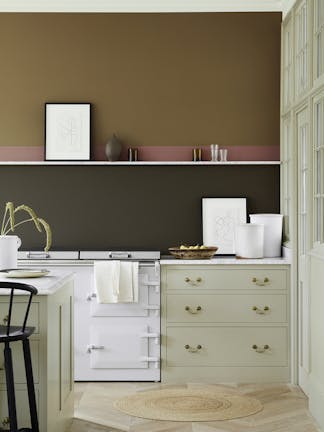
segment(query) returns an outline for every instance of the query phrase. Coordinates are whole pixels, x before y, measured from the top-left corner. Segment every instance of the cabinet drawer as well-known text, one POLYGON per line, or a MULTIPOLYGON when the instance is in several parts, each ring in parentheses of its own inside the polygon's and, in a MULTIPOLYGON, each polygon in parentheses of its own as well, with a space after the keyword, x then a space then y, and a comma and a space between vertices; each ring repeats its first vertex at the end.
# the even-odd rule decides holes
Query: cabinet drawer
MULTIPOLYGON (((16 389, 15 394, 16 398, 17 418, 18 422, 18 426, 24 426, 26 429, 31 427, 29 410, 28 395, 27 390, 16 389)), ((6 390, 0 390, 0 428, 5 421, 4 427, 7 423, 6 429, 0 429, 1 430, 7 430, 8 424, 7 422, 8 420, 7 395, 6 390)), ((36 387, 35 391, 36 403, 39 407, 39 392, 36 387)), ((39 417, 41 418, 42 416, 40 413, 39 417)))
POLYGON ((166 314, 168 322, 180 322, 197 323, 220 322, 264 323, 287 322, 287 299, 286 295, 274 294, 276 295, 256 294, 242 294, 237 295, 227 294, 209 294, 211 295, 188 294, 182 295, 168 294, 167 299, 166 314))
MULTIPOLYGON (((22 325, 26 310, 27 305, 25 301, 15 299, 13 305, 12 312, 11 325, 22 325)), ((39 333, 39 303, 32 302, 30 309, 27 326, 35 327, 35 334, 39 333)), ((7 317, 9 306, 8 302, 0 302, 0 324, 2 325, 7 323, 3 320, 7 317)))
POLYGON ((259 268, 253 269, 234 269, 230 267, 222 269, 195 268, 191 267, 187 269, 167 269, 166 279, 167 285, 167 289, 217 289, 221 290, 226 289, 287 289, 287 271, 284 269, 264 269, 259 268))
MULTIPOLYGON (((15 383, 20 384, 26 383, 26 378, 23 351, 21 342, 14 342, 9 346, 11 346, 13 362, 14 377, 15 383)), ((30 340, 30 344, 33 370, 34 382, 37 383, 39 382, 39 341, 35 340, 30 340)), ((0 353, 0 383, 5 383, 4 358, 3 354, 3 350, 1 348, 0 353)))
POLYGON ((287 366, 288 356, 288 340, 287 329, 282 327, 169 327, 167 330, 167 349, 166 358, 168 367, 177 366, 205 367, 214 366, 287 366))

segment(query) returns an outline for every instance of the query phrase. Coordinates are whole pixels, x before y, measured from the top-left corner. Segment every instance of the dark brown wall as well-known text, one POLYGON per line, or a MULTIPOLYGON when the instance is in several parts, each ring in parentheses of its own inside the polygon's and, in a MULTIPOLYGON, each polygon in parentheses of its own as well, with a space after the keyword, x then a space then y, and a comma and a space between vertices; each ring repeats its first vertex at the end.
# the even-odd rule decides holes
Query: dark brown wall
MULTIPOLYGON (((154 249, 166 251, 168 247, 185 242, 194 244, 202 242, 201 211, 201 197, 247 197, 248 212, 279 212, 279 166, 110 166, 24 166, 2 166, 0 170, 0 209, 6 201, 13 201, 17 204, 25 203, 30 205, 52 225, 54 249, 154 249)), ((17 230, 23 241, 22 249, 41 248, 44 243, 42 236, 30 226, 17 230)))
POLYGON ((93 145, 102 145, 115 130, 128 145, 201 145, 216 142, 224 146, 237 145, 279 145, 279 74, 281 13, 217 13, 185 14, 2 14, 0 16, 0 146, 26 146, 43 145, 43 103, 49 101, 93 102, 94 106, 93 119, 93 145))

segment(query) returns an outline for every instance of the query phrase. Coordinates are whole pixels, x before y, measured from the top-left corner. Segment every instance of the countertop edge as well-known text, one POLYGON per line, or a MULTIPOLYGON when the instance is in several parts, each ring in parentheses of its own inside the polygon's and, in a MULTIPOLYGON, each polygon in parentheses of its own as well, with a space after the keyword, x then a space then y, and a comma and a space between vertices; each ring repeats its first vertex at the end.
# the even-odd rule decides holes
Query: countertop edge
MULTIPOLYGON (((53 274, 39 278, 10 278, 0 277, 0 281, 6 282, 25 283, 34 286, 38 291, 37 296, 43 296, 55 294, 63 285, 74 278, 74 272, 65 272, 62 274, 59 272, 53 272, 53 274)), ((11 291, 3 289, 4 290, 0 290, 0 295, 9 295, 11 291)), ((27 295, 23 292, 17 291, 16 295, 27 295)))
POLYGON ((190 260, 183 259, 169 258, 163 258, 159 261, 161 265, 223 265, 237 265, 241 266, 250 265, 255 265, 259 266, 264 265, 290 265, 291 263, 288 258, 273 258, 251 259, 237 259, 234 257, 222 257, 218 258, 199 260, 188 259, 190 260))

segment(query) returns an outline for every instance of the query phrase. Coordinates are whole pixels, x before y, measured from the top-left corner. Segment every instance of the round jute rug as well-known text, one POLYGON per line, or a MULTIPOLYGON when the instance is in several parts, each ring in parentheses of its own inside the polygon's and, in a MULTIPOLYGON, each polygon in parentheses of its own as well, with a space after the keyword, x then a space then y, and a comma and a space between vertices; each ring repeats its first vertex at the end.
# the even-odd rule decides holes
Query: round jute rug
POLYGON ((256 399, 237 394, 225 394, 209 390, 181 389, 161 389, 163 390, 146 391, 121 398, 114 403, 114 407, 122 412, 132 416, 155 420, 184 421, 193 422, 200 421, 227 420, 251 415, 263 410, 262 404, 256 399))

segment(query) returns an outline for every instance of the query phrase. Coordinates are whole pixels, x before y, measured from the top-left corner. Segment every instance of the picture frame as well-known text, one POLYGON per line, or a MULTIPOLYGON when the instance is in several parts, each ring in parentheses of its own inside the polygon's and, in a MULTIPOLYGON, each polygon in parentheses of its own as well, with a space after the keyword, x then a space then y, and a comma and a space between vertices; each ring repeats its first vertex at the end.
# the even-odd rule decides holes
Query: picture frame
POLYGON ((217 255, 235 255, 234 237, 235 225, 247 222, 247 202, 246 198, 202 198, 202 215, 203 237, 203 244, 207 246, 218 246, 217 255))
POLYGON ((86 161, 90 160, 90 146, 91 110, 91 103, 55 103, 49 102, 45 104, 45 151, 44 157, 46 161, 86 161))

